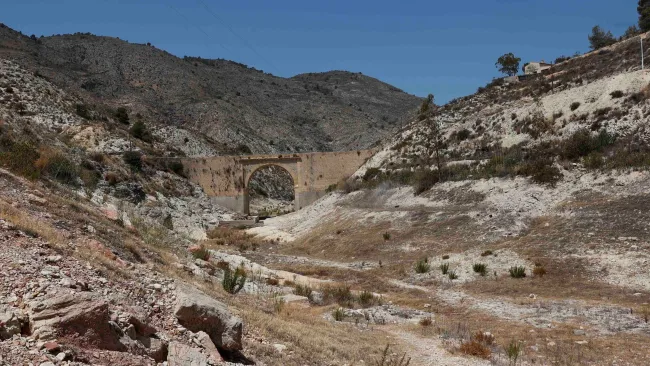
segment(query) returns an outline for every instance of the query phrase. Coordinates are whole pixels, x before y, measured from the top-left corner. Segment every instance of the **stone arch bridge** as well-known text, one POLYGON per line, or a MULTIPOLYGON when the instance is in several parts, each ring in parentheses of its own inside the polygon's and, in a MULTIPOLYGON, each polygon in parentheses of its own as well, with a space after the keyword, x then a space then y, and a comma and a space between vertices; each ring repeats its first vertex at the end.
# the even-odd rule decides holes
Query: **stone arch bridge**
POLYGON ((369 158, 374 154, 374 150, 359 150, 347 152, 325 152, 267 155, 227 156, 220 156, 182 159, 186 175, 191 181, 200 185, 209 196, 216 197, 219 204, 232 210, 247 214, 249 213, 249 199, 248 188, 250 179, 257 170, 272 165, 280 166, 290 173, 293 180, 295 195, 294 208, 300 209, 314 202, 324 195, 329 187, 350 176, 369 158))

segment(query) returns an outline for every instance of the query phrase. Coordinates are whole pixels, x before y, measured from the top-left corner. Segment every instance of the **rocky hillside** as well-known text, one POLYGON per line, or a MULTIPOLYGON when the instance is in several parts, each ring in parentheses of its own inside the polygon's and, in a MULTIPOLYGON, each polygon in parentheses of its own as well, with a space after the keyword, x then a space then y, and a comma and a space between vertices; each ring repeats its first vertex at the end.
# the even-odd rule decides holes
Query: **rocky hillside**
POLYGON ((447 180, 523 175, 530 176, 537 171, 543 171, 546 176, 535 176, 541 181, 550 182, 560 178, 563 170, 578 165, 592 169, 607 168, 625 168, 648 165, 643 153, 648 150, 648 132, 647 125, 650 115, 650 77, 647 71, 640 70, 639 37, 591 53, 573 58, 553 67, 550 73, 508 84, 502 79, 495 80, 472 95, 455 100, 443 106, 431 108, 429 114, 425 113, 394 137, 356 176, 362 177, 369 168, 380 168, 381 174, 373 170, 366 178, 386 178, 387 174, 394 173, 392 179, 404 182, 418 180, 413 173, 437 168, 436 151, 440 153, 441 159, 447 167, 440 177, 420 175, 429 181, 421 188, 426 189, 438 179, 447 180))
POLYGON ((96 108, 113 109, 124 106, 129 114, 140 116, 156 129, 154 133, 190 155, 201 155, 219 153, 250 153, 347 150, 367 147, 393 134, 420 102, 420 98, 407 94, 396 88, 364 75, 346 72, 334 72, 301 75, 285 79, 230 61, 186 57, 182 59, 149 45, 133 44, 114 38, 86 34, 62 35, 32 39, 3 25, 0 29, 0 57, 13 60, 32 73, 37 73, 71 94, 78 96, 85 103, 96 108))

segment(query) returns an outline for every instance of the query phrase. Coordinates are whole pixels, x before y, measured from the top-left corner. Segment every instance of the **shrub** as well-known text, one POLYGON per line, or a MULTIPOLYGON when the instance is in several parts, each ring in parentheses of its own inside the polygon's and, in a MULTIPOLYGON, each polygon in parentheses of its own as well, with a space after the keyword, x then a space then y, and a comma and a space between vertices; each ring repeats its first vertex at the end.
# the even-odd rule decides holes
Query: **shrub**
POLYGON ((224 277, 222 282, 222 286, 225 291, 233 295, 238 293, 244 287, 247 277, 246 271, 242 267, 238 267, 234 272, 228 267, 224 269, 224 277))
POLYGON ((424 327, 428 327, 432 325, 433 323, 433 321, 431 317, 426 317, 421 319, 420 318, 419 324, 424 327))
POLYGON ((485 359, 490 359, 491 355, 491 350, 484 345, 476 341, 472 340, 471 341, 462 343, 460 347, 459 346, 459 351, 465 354, 485 359))
POLYGON ((392 235, 388 232, 384 232, 382 235, 384 240, 386 241, 390 240, 391 236, 392 235))
POLYGON ((345 306, 350 307, 353 305, 354 297, 351 291, 349 286, 342 286, 336 287, 328 286, 321 289, 321 291, 323 294, 323 303, 331 303, 333 300, 341 306, 345 306))
POLYGON ((481 276, 485 276, 487 272, 487 265, 482 263, 477 263, 473 265, 473 270, 475 273, 479 273, 481 276))
POLYGON ((29 179, 35 179, 39 178, 41 173, 40 170, 35 167, 34 164, 39 157, 39 154, 32 144, 25 142, 16 142, 12 140, 7 136, 3 136, 0 140, 0 165, 19 175, 26 177, 29 179))
POLYGON ((426 169, 417 171, 414 177, 413 187, 415 195, 418 195, 431 189, 434 185, 440 181, 440 175, 438 171, 434 171, 426 169))
POLYGON ((613 99, 615 99, 623 97, 625 94, 621 90, 618 90, 611 92, 610 95, 613 99))
POLYGON ((459 131, 456 136, 457 136, 458 141, 463 141, 469 138, 471 134, 471 132, 467 129, 463 129, 459 131))
POLYGON ((129 131, 132 136, 145 142, 150 142, 152 141, 152 137, 150 133, 146 127, 143 121, 139 120, 132 125, 132 126, 129 130, 129 131))
POLYGON ((141 153, 136 151, 125 151, 123 154, 123 160, 126 164, 130 166, 132 170, 136 171, 140 171, 142 169, 143 163, 142 165, 142 160, 141 153))
POLYGON ((595 152, 594 152, 585 157, 584 162, 584 166, 589 169, 599 169, 603 167, 605 162, 604 163, 603 155, 599 153, 595 152))
POLYGON ((423 273, 428 273, 430 270, 430 266, 428 262, 428 259, 424 258, 424 259, 418 261, 415 266, 415 272, 418 273, 422 274, 423 273))
POLYGON ((510 276, 513 278, 525 278, 526 276, 526 268, 522 266, 514 266, 509 269, 510 276))
POLYGON ((522 349, 522 344, 521 342, 517 342, 513 340, 513 341, 510 342, 506 348, 506 353, 508 357, 508 358, 513 365, 516 365, 522 349))
POLYGON ((345 317, 345 313, 343 309, 344 308, 338 307, 332 313, 334 320, 339 322, 343 321, 345 317))
POLYGON ((295 295, 307 297, 311 302, 312 299, 312 292, 313 292, 312 288, 307 285, 296 284, 294 288, 293 292, 295 295))
POLYGON ((369 181, 381 174, 381 170, 378 168, 368 168, 365 173, 362 179, 364 180, 362 181, 369 181))
POLYGON ((275 297, 274 298, 274 311, 277 315, 278 314, 283 310, 286 303, 284 299, 284 298, 277 296, 275 297))
POLYGON ((443 275, 447 275, 449 272, 449 263, 444 263, 439 266, 441 267, 439 267, 443 275))
POLYGON ((581 103, 579 102, 573 102, 570 106, 571 111, 574 111, 580 107, 581 103))
POLYGON ((544 267, 542 266, 538 266, 536 265, 533 270, 533 275, 536 277, 543 277, 546 273, 546 271, 544 267))
POLYGON ((129 118, 128 111, 123 107, 118 107, 115 113, 115 117, 120 123, 128 125, 129 123, 129 118))
POLYGON ((81 117, 85 119, 89 120, 91 119, 91 115, 89 109, 86 105, 82 104, 77 104, 76 107, 76 114, 81 117))
POLYGON ((106 173, 104 178, 110 186, 114 186, 118 183, 120 182, 119 176, 115 173, 113 172, 110 172, 106 173))
POLYGON ((447 273, 449 279, 452 280, 458 279, 458 276, 455 271, 451 270, 447 273))
POLYGON ((380 303, 379 298, 377 298, 372 292, 366 291, 362 291, 358 296, 358 300, 361 307, 366 308, 374 305, 380 303))
POLYGON ((524 175, 530 176, 532 181, 539 184, 548 184, 553 186, 563 177, 559 169, 553 165, 552 159, 543 157, 538 157, 532 161, 528 162, 522 167, 521 172, 524 175))
POLYGON ((205 261, 209 261, 210 255, 209 251, 205 246, 201 245, 200 246, 192 247, 189 249, 192 255, 195 259, 200 259, 205 261))
POLYGON ((77 184, 77 179, 79 176, 79 172, 76 164, 67 159, 63 154, 46 150, 42 150, 39 159, 34 163, 36 168, 40 170, 50 177, 64 184, 77 184))

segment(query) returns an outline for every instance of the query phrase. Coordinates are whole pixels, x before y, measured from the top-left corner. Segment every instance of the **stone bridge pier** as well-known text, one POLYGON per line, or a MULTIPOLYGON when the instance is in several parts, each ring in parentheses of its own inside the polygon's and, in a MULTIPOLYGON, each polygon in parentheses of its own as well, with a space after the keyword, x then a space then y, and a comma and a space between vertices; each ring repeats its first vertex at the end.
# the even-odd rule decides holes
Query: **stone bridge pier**
POLYGON ((291 176, 293 180, 295 196, 294 206, 296 210, 306 207, 325 195, 329 187, 350 176, 359 168, 374 154, 374 150, 359 150, 347 152, 326 152, 268 155, 232 156, 222 156, 182 159, 186 175, 193 182, 199 184, 208 195, 216 198, 218 203, 227 208, 245 214, 249 214, 249 194, 248 189, 250 180, 254 173, 258 170, 271 165, 276 165, 286 170, 291 176))

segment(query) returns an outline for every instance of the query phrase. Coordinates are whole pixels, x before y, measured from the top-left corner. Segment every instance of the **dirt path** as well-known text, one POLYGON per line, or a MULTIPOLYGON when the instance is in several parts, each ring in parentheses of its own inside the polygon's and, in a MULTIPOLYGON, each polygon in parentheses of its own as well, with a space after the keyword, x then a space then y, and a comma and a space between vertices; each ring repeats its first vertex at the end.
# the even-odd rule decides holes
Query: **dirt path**
POLYGON ((422 338, 414 334, 398 328, 385 329, 404 343, 404 347, 409 351, 408 356, 412 359, 410 365, 413 366, 485 366, 490 365, 490 361, 473 358, 469 358, 454 356, 445 349, 440 338, 422 338))

